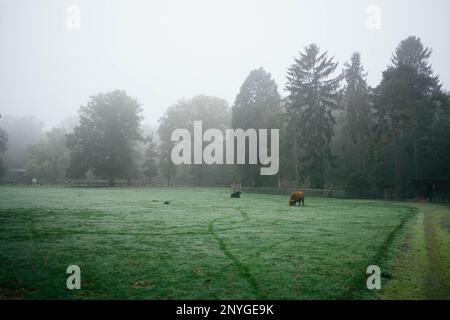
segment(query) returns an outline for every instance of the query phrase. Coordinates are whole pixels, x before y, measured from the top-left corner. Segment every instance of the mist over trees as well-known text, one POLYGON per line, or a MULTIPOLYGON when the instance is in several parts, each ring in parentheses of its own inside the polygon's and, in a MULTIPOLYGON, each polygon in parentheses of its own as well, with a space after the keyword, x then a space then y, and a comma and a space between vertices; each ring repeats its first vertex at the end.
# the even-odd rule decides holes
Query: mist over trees
MULTIPOLYGON (((392 63, 383 74, 381 82, 374 92, 375 115, 377 120, 375 128, 377 136, 384 143, 377 146, 379 150, 384 147, 390 147, 394 166, 394 186, 396 196, 409 196, 412 191, 411 180, 423 176, 427 166, 420 165, 429 155, 421 150, 430 143, 430 127, 436 112, 436 104, 443 103, 448 106, 448 97, 443 96, 438 78, 433 72, 428 60, 431 54, 431 49, 424 47, 419 39, 415 37, 409 37, 401 42, 397 48, 392 58, 392 63)), ((382 155, 379 164, 390 158, 382 155)), ((383 166, 389 170, 389 165, 383 166)))
MULTIPOLYGON (((232 116, 231 125, 233 129, 240 129, 246 130, 251 128, 256 129, 279 128, 281 123, 280 115, 281 113, 281 99, 277 85, 271 77, 270 73, 266 72, 262 67, 251 71, 243 83, 232 107, 232 116)), ((258 160, 258 164, 245 164, 238 167, 239 170, 240 182, 249 186, 260 187, 266 185, 272 185, 277 182, 276 176, 264 176, 260 175, 260 170, 261 164, 258 160)), ((246 158, 248 158, 249 148, 246 146, 246 158)), ((259 145, 257 150, 259 154, 259 145)), ((270 145, 268 151, 270 154, 270 145)))
POLYGON ((66 176, 66 172, 69 162, 69 151, 66 147, 66 131, 61 128, 53 128, 52 130, 46 133, 46 137, 39 142, 28 147, 27 153, 28 161, 26 167, 29 173, 40 181, 42 180, 51 183, 57 183, 63 180, 66 176))
POLYGON ((329 58, 327 52, 321 53, 319 48, 314 43, 305 48, 304 52, 300 53, 300 57, 295 60, 294 64, 289 67, 288 71, 286 88, 289 92, 286 105, 286 109, 290 122, 290 133, 293 137, 293 155, 295 163, 296 180, 304 177, 308 178, 312 188, 323 188, 325 183, 324 178, 325 169, 327 164, 332 164, 333 157, 331 153, 330 144, 334 134, 334 126, 337 122, 335 113, 340 107, 339 103, 340 95, 339 89, 341 78, 340 74, 335 77, 334 73, 338 65, 333 58, 329 58))
POLYGON ((355 170, 362 172, 367 170, 369 159, 369 150, 371 119, 370 91, 367 82, 367 75, 362 64, 360 54, 356 52, 351 56, 351 61, 344 64, 344 69, 343 73, 345 85, 344 85, 342 105, 345 111, 343 116, 342 123, 343 138, 342 155, 346 171, 349 173, 355 170))
POLYGON ((330 145, 332 153, 336 155, 333 169, 328 167, 328 180, 341 183, 346 189, 348 194, 362 195, 365 191, 370 190, 369 174, 370 152, 372 118, 372 109, 370 99, 371 90, 367 84, 367 74, 364 70, 361 59, 361 55, 357 51, 351 55, 350 61, 344 63, 343 74, 343 85, 341 105, 342 107, 336 114, 335 136, 330 145))
POLYGON ((45 137, 44 127, 44 123, 34 116, 29 116, 21 117, 2 114, 2 118, 0 120, 0 126, 6 131, 8 139, 7 146, 7 151, 4 155, 4 163, 7 168, 25 168, 27 161, 27 151, 29 146, 39 142, 39 141, 45 137))
POLYGON ((157 158, 158 158, 157 146, 155 142, 152 134, 145 139, 145 143, 147 144, 147 148, 145 150, 145 158, 141 167, 145 176, 148 178, 148 183, 150 187, 152 184, 152 178, 156 177, 158 174, 157 158))
MULTIPOLYGON (((181 184, 205 185, 226 184, 231 183, 232 179, 232 168, 228 165, 211 164, 213 165, 204 164, 175 166, 170 159, 171 150, 174 144, 171 140, 172 131, 178 128, 185 128, 190 132, 192 140, 191 144, 193 145, 193 137, 194 121, 202 121, 203 131, 210 129, 217 129, 223 132, 225 129, 230 127, 230 110, 227 102, 221 98, 203 95, 198 95, 190 99, 182 99, 172 106, 168 108, 164 115, 159 120, 160 125, 158 131, 159 136, 161 141, 160 150, 161 155, 160 168, 169 185, 173 182, 176 174, 177 182, 181 184)), ((203 149, 208 143, 203 143, 203 149)))
MULTIPOLYGON (((7 133, 4 129, 0 128, 0 177, 3 177, 5 172, 5 166, 3 162, 3 155, 7 149, 7 144, 8 138, 7 133)), ((0 116, 1 118, 1 114, 0 116)))
MULTIPOLYGON (((313 44, 307 45, 286 69, 286 97, 281 96, 277 85, 271 74, 261 67, 250 71, 241 86, 232 105, 219 97, 200 95, 181 99, 167 109, 156 129, 143 126, 142 108, 137 99, 120 90, 95 95, 79 111, 78 117, 71 117, 58 127, 44 132, 44 124, 34 117, 21 117, 3 116, 0 120, 0 173, 4 173, 3 182, 14 181, 9 171, 19 169, 29 182, 33 177, 44 183, 63 183, 88 179, 104 179, 111 185, 121 178, 130 184, 149 185, 182 185, 205 186, 227 185, 240 182, 243 186, 260 187, 297 186, 303 188, 344 188, 349 196, 380 197, 389 193, 392 198, 406 198, 414 196, 414 179, 450 179, 450 109, 449 94, 443 91, 440 82, 429 61, 433 49, 424 46, 419 38, 412 36, 400 42, 395 50, 379 84, 373 88, 369 87, 362 56, 356 51, 341 65, 326 51, 313 44), (280 129, 280 170, 276 176, 260 176, 259 171, 261 164, 251 165, 186 164, 177 166, 171 162, 171 153, 174 143, 170 138, 174 129, 185 128, 193 135, 193 121, 203 121, 203 132, 211 127, 224 132, 226 128, 280 129)), ((203 142, 204 148, 210 142, 203 142)))
POLYGON ((114 185, 114 179, 130 179, 135 176, 136 166, 133 155, 133 147, 136 142, 143 139, 140 134, 139 127, 142 120, 142 108, 136 99, 129 97, 125 91, 116 90, 105 94, 100 94, 93 96, 86 106, 82 106, 79 111, 80 119, 80 125, 74 129, 73 133, 67 135, 67 146, 70 151, 70 162, 67 175, 71 178, 83 178, 90 169, 96 177, 107 179, 110 186, 114 185))

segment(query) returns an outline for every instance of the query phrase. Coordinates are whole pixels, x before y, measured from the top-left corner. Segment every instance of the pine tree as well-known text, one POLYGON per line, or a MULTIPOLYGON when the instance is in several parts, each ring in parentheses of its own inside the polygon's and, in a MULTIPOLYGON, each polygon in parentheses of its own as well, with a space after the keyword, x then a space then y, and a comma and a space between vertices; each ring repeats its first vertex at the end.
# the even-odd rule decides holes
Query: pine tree
POLYGON ((440 83, 438 77, 434 75, 428 60, 431 54, 431 49, 424 47, 419 38, 415 37, 408 37, 399 44, 392 58, 392 63, 383 74, 382 80, 375 93, 375 102, 377 121, 377 133, 381 141, 387 142, 392 138, 394 149, 394 181, 396 198, 400 198, 403 190, 401 183, 402 177, 411 170, 414 175, 407 177, 411 179, 418 176, 419 168, 419 155, 420 141, 426 138, 426 133, 432 122, 435 111, 435 97, 441 95, 440 83), (412 157, 413 161, 402 161, 402 151, 406 140, 412 141, 412 157), (402 167, 410 163, 414 164, 411 169, 402 171, 402 167))
POLYGON ((339 100, 340 96, 339 87, 342 76, 332 77, 338 65, 333 57, 329 58, 327 52, 321 53, 319 49, 315 44, 310 44, 288 70, 286 89, 289 91, 287 111, 290 115, 294 130, 293 148, 296 162, 297 179, 303 175, 309 178, 312 188, 324 188, 324 171, 328 162, 332 162, 333 158, 329 145, 334 134, 335 116, 334 112, 339 108, 339 100))
POLYGON ((368 141, 370 126, 370 118, 369 89, 367 83, 367 75, 361 63, 361 55, 357 52, 352 55, 350 63, 345 62, 343 74, 346 84, 344 88, 343 103, 345 107, 343 138, 344 143, 343 148, 344 157, 348 168, 351 172, 356 169, 363 172, 367 166, 369 154, 368 141))

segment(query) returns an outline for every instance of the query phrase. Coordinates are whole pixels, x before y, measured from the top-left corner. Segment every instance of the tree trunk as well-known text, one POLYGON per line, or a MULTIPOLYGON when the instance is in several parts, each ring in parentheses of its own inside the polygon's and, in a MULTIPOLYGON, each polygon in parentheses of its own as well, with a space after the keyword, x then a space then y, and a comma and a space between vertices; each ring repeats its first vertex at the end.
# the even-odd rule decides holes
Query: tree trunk
POLYGON ((295 131, 294 136, 294 156, 295 174, 295 179, 296 185, 298 188, 299 184, 299 176, 298 159, 297 142, 297 134, 295 131))
POLYGON ((57 164, 55 160, 53 163, 52 181, 52 184, 56 184, 57 170, 57 164))
POLYGON ((395 196, 397 200, 400 199, 400 174, 401 170, 400 165, 400 134, 399 129, 396 129, 395 134, 395 196))
POLYGON ((418 166, 419 168, 418 161, 418 141, 417 134, 415 134, 413 146, 414 158, 414 179, 418 179, 418 166))
POLYGON ((359 153, 359 170, 360 172, 365 170, 365 158, 366 154, 365 151, 365 147, 363 144, 363 134, 361 131, 359 139, 359 148, 358 148, 360 152, 359 153))

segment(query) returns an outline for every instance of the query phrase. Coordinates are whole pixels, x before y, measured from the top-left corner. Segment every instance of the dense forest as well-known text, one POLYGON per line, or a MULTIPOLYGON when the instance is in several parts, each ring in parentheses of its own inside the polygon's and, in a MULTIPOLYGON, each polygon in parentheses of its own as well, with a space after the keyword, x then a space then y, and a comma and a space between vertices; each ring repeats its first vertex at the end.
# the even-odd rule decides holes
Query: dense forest
POLYGON ((88 104, 80 108, 77 116, 44 133, 44 124, 34 117, 16 117, 4 115, 0 122, 0 174, 3 183, 27 183, 62 184, 72 181, 102 179, 113 185, 120 179, 131 185, 178 185, 215 186, 236 183, 252 187, 301 187, 318 189, 331 188, 345 189, 349 195, 373 197, 390 192, 393 198, 409 198, 414 196, 413 179, 450 179, 450 101, 429 61, 432 50, 422 44, 419 38, 412 36, 400 42, 382 76, 381 82, 373 88, 368 85, 362 56, 356 51, 342 66, 331 55, 314 44, 307 45, 287 69, 286 96, 282 97, 272 75, 262 68, 250 71, 231 106, 221 98, 203 95, 181 100, 169 107, 155 128, 142 125, 142 107, 137 99, 120 90, 92 96, 88 104), (172 131, 177 128, 193 129, 193 121, 203 121, 203 129, 215 128, 223 131, 227 128, 280 128, 280 170, 276 176, 260 176, 259 165, 216 165, 201 164, 175 166, 170 159, 172 131))

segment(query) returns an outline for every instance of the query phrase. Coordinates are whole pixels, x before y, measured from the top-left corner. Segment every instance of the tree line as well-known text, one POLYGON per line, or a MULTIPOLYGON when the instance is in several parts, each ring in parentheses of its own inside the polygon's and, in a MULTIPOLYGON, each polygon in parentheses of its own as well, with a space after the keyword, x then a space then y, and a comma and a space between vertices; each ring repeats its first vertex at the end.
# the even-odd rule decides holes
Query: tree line
MULTIPOLYGON (((350 194, 361 196, 377 195, 389 189, 394 198, 413 197, 413 179, 450 178, 450 101, 430 63, 431 49, 424 46, 419 38, 412 36, 400 42, 396 48, 379 84, 375 87, 369 87, 361 55, 356 51, 339 71, 338 61, 314 44, 307 45, 287 69, 286 96, 282 98, 275 80, 262 68, 251 71, 243 83, 231 107, 221 98, 203 95, 181 100, 169 107, 159 121, 157 130, 146 130, 142 127, 143 109, 138 100, 119 90, 91 97, 87 105, 79 108, 77 124, 71 129, 54 128, 40 141, 29 146, 25 153, 25 165, 30 175, 48 183, 56 183, 68 179, 84 179, 89 176, 108 180, 111 186, 118 179, 145 181, 150 184, 213 186, 240 182, 243 186, 262 187, 294 186, 316 188, 344 188, 350 194), (169 157, 172 149, 171 132, 178 127, 193 130, 193 121, 202 120, 204 130, 211 128, 223 130, 229 128, 280 129, 280 172, 275 176, 260 176, 259 171, 260 165, 173 165, 169 157)), ((0 129, 0 153, 8 153, 8 133, 0 129)), ((0 174, 5 174, 5 163, 0 161, 0 174)))

